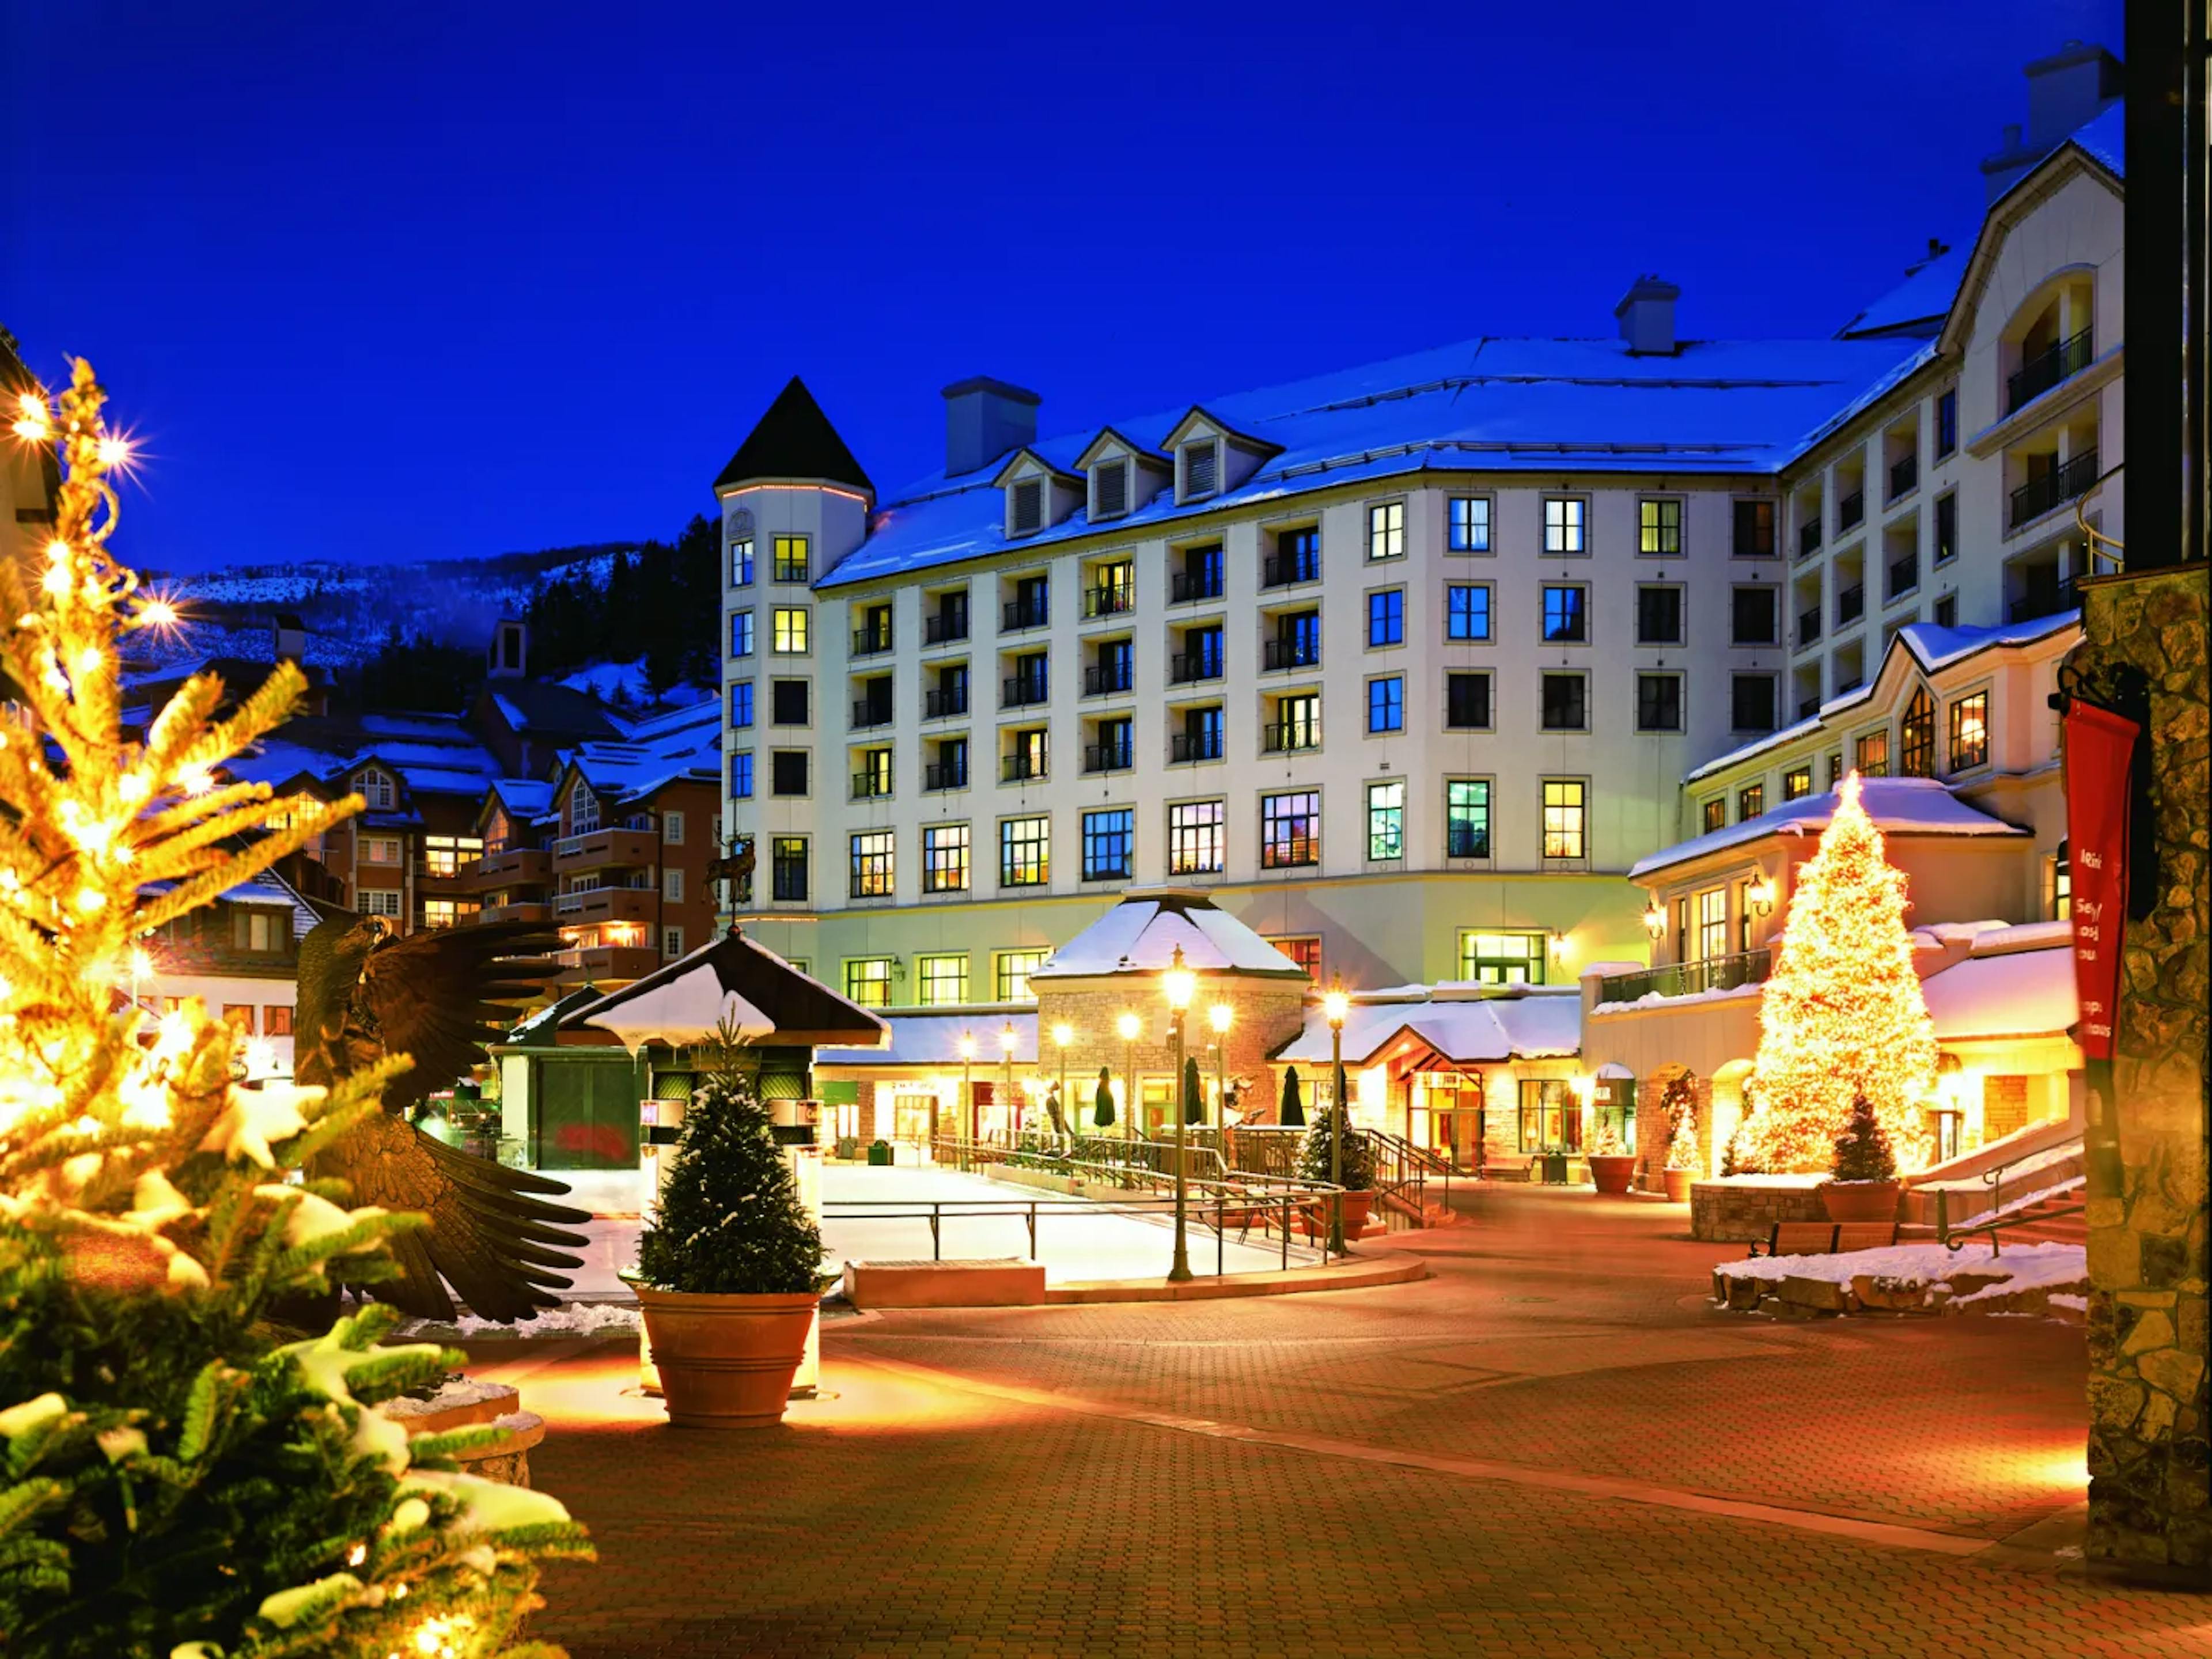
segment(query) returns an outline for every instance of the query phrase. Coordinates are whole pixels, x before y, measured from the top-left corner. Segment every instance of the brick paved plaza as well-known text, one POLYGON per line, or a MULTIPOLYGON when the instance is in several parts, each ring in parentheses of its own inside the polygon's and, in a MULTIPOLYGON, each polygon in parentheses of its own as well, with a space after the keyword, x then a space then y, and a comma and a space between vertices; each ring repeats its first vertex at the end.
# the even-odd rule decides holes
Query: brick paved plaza
POLYGON ((1688 1243, 1679 1209, 1509 1188, 1475 1194, 1470 1227, 1393 1239, 1428 1258, 1431 1280, 1382 1290, 1242 1302, 849 1316, 824 1328, 825 1400, 795 1407, 780 1432, 719 1436, 666 1429, 657 1403, 627 1394, 635 1350, 620 1343, 477 1343, 479 1370, 515 1380, 551 1426, 534 1474, 594 1529, 601 1565, 555 1570, 536 1632, 587 1659, 626 1656, 1005 1654, 2199 1655, 2212 1653, 2212 1598, 2120 1589, 2071 1575, 2081 1531, 2084 1346, 2078 1328, 2018 1318, 1785 1322, 1710 1311, 1703 1285, 1723 1247, 1688 1243))

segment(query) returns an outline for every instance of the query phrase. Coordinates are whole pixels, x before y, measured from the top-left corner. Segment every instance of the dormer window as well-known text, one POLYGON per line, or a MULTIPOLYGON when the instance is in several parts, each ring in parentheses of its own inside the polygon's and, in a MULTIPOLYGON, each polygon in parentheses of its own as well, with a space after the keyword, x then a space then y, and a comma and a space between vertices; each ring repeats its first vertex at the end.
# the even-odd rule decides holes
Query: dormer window
POLYGON ((1040 478, 1032 477, 1015 482, 1011 489, 1010 514, 1011 532, 1015 535, 1034 534, 1042 527, 1043 507, 1042 498, 1043 483, 1040 478))
POLYGON ((362 795, 368 809, 375 811, 390 811, 394 805, 394 790, 392 778, 387 775, 376 771, 368 771, 358 775, 355 781, 356 787, 362 795))
POLYGON ((1091 472, 1093 493, 1092 518, 1102 519, 1121 517, 1128 512, 1128 461, 1124 459, 1099 465, 1091 472))
POLYGON ((1182 500, 1188 501, 1216 495, 1219 487, 1219 443, 1214 439, 1183 445, 1179 453, 1182 477, 1182 500))

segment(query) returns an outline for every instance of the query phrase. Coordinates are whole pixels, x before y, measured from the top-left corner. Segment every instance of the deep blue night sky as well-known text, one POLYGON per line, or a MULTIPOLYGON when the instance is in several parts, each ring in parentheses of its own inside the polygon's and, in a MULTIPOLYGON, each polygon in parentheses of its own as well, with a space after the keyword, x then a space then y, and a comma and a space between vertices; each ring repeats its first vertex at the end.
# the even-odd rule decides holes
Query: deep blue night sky
POLYGON ((764 21, 744 5, 166 5, 0 0, 0 319, 50 380, 70 352, 89 355, 154 454, 118 547, 142 565, 444 557, 673 532, 710 501, 713 476, 787 375, 801 372, 883 490, 939 462, 943 383, 981 371, 1039 390, 1047 433, 1480 334, 1611 335, 1613 303, 1641 269, 1678 281, 1686 335, 1830 334, 1937 236, 1970 235, 1983 201, 1977 161, 2027 110, 2021 65, 2075 37, 2121 47, 2118 0, 1928 0, 1803 8, 1750 3, 1330 8, 1314 23, 1279 5, 1230 27, 1207 8, 779 7, 764 21))

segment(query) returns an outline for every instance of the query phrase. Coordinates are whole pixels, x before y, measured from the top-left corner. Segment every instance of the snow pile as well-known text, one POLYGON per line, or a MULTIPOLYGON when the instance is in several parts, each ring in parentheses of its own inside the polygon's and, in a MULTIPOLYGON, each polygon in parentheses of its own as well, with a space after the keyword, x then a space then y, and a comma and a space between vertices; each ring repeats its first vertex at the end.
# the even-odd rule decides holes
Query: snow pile
POLYGON ((2086 1249, 2067 1243, 2014 1245, 1999 1254, 1972 1245, 1954 1253, 1938 1243, 1905 1244, 1857 1252, 1812 1255, 1763 1256, 1721 1264, 1715 1271, 1724 1277, 1778 1281, 1786 1278, 1811 1279, 1846 1286, 1858 1276, 1870 1276, 1902 1285, 1948 1283, 1956 1273, 1998 1274, 2002 1279, 1956 1299, 1959 1304, 2025 1291, 2079 1284, 2086 1280, 2086 1249))
POLYGON ((507 1324, 464 1313, 455 1320, 416 1322, 402 1328, 406 1335, 442 1335, 452 1332, 461 1338, 510 1336, 529 1338, 543 1336, 613 1334, 638 1330, 641 1316, 635 1304, 573 1302, 541 1310, 534 1319, 507 1324))
POLYGON ((434 1395, 424 1400, 403 1395, 386 1401, 380 1407, 387 1416, 400 1418, 425 1416, 458 1407, 476 1405, 492 1399, 513 1396, 514 1388, 461 1376, 449 1376, 434 1395))

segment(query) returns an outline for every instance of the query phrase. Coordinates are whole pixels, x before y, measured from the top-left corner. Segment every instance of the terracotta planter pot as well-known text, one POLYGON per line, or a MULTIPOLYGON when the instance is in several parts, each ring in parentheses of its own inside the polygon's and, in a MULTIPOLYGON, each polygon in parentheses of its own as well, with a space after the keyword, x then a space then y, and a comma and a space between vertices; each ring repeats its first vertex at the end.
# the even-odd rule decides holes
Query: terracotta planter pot
POLYGON ((1669 1202, 1686 1203, 1690 1198, 1694 1170, 1668 1169, 1662 1171, 1667 1198, 1669 1202))
POLYGON ((677 1426, 723 1429, 764 1429, 780 1422, 819 1305, 817 1294, 727 1295, 678 1293, 637 1285, 635 1288, 669 1421, 677 1426))
POLYGON ((1832 1182, 1818 1188, 1830 1219, 1838 1223, 1894 1221, 1897 1218, 1902 1182, 1894 1180, 1881 1182, 1832 1182))
MULTIPOLYGON (((1346 1192, 1342 1199, 1344 1235, 1347 1242, 1359 1238, 1370 1218, 1374 1196, 1371 1192, 1346 1192)), ((1324 1200, 1300 1210, 1301 1226, 1309 1238, 1323 1238, 1328 1235, 1328 1205, 1324 1200)))
POLYGON ((1625 1195, 1629 1192, 1637 1161, 1633 1154, 1613 1155, 1591 1154, 1587 1159, 1594 1184, 1598 1194, 1625 1195))

